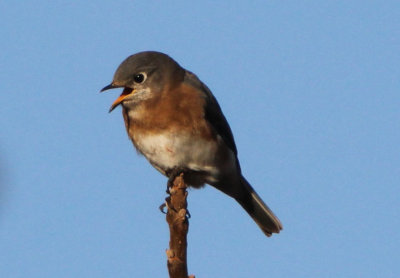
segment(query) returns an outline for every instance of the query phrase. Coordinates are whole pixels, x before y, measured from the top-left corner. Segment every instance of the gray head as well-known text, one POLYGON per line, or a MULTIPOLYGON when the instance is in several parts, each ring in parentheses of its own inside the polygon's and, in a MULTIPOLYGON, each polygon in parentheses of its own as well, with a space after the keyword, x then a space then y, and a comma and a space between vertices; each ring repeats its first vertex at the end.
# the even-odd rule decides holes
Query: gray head
POLYGON ((173 87, 183 80, 185 70, 180 65, 167 55, 159 52, 151 51, 145 51, 130 56, 121 63, 116 71, 112 82, 101 90, 101 92, 111 89, 118 88, 124 88, 123 92, 115 101, 110 108, 110 112, 121 103, 132 101, 149 97, 153 94, 159 93, 166 89, 169 89, 173 87))

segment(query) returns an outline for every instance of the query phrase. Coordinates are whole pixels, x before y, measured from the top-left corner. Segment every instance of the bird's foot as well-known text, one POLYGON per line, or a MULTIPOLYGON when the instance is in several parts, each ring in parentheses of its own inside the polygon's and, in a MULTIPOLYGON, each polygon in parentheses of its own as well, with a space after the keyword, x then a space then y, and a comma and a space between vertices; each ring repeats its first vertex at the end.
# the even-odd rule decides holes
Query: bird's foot
POLYGON ((174 168, 170 170, 166 171, 166 174, 168 178, 167 189, 166 193, 169 194, 170 194, 170 188, 172 188, 175 178, 179 176, 181 174, 185 174, 185 173, 187 170, 183 168, 177 167, 174 168))
MULTIPOLYGON (((165 211, 165 208, 169 209, 167 208, 169 208, 167 204, 168 203, 164 203, 159 206, 159 210, 162 212, 160 213, 167 214, 167 211, 165 211)), ((185 209, 185 217, 188 219, 192 218, 191 217, 191 215, 188 209, 185 209)))

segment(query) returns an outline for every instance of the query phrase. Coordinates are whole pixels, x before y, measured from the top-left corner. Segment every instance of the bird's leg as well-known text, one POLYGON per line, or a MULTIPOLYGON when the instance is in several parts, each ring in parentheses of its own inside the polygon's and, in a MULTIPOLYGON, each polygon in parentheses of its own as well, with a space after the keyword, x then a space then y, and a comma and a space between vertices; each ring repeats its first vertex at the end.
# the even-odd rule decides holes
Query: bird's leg
MULTIPOLYGON (((165 173, 168 178, 167 187, 166 193, 170 195, 170 188, 172 188, 175 178, 179 176, 181 173, 185 173, 186 171, 185 169, 176 167, 174 168, 165 172, 165 173)), ((166 214, 165 210, 164 209, 168 206, 166 205, 168 204, 164 203, 160 205, 159 208, 162 213, 166 214)), ((189 217, 190 219, 190 215, 188 212, 189 217)))
POLYGON ((178 177, 181 173, 185 174, 186 170, 186 169, 178 167, 175 167, 170 170, 166 171, 166 174, 168 178, 167 189, 166 193, 169 194, 171 194, 170 193, 169 189, 172 188, 173 184, 174 181, 176 177, 178 177))
MULTIPOLYGON (((183 178, 186 172, 187 174, 188 170, 184 168, 180 168, 176 167, 166 173, 169 178, 168 180, 167 187, 167 194, 170 194, 170 188, 172 188, 174 184, 175 179, 180 175, 183 174, 183 178)), ((188 209, 186 207, 186 216, 187 218, 191 218, 191 215, 188 209)), ((163 209, 167 206, 165 203, 162 209, 160 205, 160 209, 161 209, 163 213, 164 211, 163 209)), ((186 193, 187 195, 187 192, 186 193)))

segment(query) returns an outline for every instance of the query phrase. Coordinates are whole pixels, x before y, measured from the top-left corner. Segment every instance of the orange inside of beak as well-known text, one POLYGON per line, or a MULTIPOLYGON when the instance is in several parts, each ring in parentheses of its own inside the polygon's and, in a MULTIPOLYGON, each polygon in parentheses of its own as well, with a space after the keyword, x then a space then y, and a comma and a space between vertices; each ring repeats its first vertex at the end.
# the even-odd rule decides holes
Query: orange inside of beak
POLYGON ((133 92, 133 89, 129 88, 124 88, 124 89, 120 96, 115 100, 111 106, 110 110, 108 111, 110 112, 116 108, 119 104, 121 104, 124 99, 133 92))

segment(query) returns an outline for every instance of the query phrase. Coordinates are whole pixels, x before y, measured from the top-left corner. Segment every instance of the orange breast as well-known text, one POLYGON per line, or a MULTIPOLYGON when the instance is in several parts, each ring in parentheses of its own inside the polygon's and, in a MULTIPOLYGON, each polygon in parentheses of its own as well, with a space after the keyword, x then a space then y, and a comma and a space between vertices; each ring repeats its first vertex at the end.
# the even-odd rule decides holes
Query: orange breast
POLYGON ((155 98, 148 99, 140 103, 132 110, 123 109, 123 113, 128 133, 133 142, 136 135, 141 134, 162 133, 166 132, 181 133, 181 132, 194 134, 205 139, 215 137, 215 135, 205 119, 204 111, 205 101, 203 94, 192 87, 182 83, 179 86, 169 91, 165 91, 155 98))

